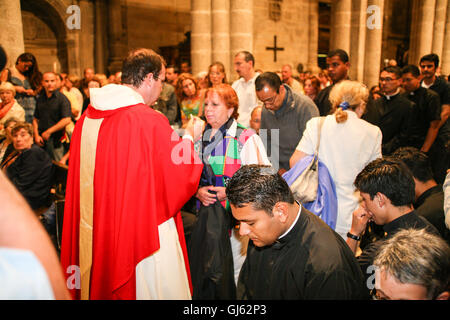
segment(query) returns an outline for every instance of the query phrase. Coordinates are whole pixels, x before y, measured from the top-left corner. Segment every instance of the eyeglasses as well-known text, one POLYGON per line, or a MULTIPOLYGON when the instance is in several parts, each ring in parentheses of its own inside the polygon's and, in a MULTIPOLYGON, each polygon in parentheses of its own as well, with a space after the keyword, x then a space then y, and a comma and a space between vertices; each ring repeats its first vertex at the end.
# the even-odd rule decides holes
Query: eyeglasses
POLYGON ((269 105, 273 105, 275 102, 277 98, 278 94, 276 94, 270 98, 265 100, 266 101, 262 101, 265 106, 269 105))

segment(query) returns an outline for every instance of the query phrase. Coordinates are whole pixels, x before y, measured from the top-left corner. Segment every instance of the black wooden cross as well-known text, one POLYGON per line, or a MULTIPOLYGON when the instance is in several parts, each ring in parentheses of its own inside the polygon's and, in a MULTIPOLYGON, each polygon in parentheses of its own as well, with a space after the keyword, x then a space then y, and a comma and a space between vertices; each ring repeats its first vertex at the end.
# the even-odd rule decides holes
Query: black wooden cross
POLYGON ((273 50, 274 52, 274 62, 277 62, 277 51, 284 51, 284 48, 278 47, 277 46, 277 37, 278 36, 274 35, 274 46, 272 47, 266 47, 266 50, 273 50))

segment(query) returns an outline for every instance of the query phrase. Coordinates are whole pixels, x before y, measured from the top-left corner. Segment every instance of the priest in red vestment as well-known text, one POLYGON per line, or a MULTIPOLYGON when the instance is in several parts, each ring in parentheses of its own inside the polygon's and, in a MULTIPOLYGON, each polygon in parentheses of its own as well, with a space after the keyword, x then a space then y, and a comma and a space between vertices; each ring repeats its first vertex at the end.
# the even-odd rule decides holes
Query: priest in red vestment
POLYGON ((123 85, 110 84, 101 88, 91 89, 91 104, 77 123, 72 136, 64 218, 61 260, 69 288, 74 299, 191 299, 192 289, 183 228, 180 209, 196 191, 202 169, 201 161, 194 151, 192 142, 201 134, 203 122, 197 118, 191 120, 182 139, 172 130, 166 117, 150 108, 160 94, 165 75, 165 61, 150 49, 138 49, 130 52, 123 62, 122 77, 123 85))

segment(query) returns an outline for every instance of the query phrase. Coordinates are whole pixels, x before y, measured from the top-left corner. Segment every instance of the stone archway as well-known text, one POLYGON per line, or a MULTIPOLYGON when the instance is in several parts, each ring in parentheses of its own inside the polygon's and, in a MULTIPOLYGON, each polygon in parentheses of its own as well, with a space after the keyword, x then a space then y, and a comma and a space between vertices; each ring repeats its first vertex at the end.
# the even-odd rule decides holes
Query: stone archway
POLYGON ((29 0, 21 0, 21 4, 23 27, 25 50, 34 54, 38 61, 41 71, 46 71, 67 72, 69 68, 69 64, 67 42, 67 31, 64 20, 65 10, 63 1, 29 0))

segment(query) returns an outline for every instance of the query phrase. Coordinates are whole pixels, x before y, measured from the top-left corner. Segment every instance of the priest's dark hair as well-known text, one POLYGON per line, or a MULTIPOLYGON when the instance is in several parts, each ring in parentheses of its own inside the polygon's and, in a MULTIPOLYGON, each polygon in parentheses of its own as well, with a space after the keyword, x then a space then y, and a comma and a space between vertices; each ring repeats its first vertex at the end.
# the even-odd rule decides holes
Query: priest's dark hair
POLYGON ((434 179, 433 174, 431 167, 430 161, 427 155, 416 148, 412 147, 403 147, 396 150, 391 156, 403 161, 406 165, 411 171, 414 177, 418 180, 422 182, 426 182, 434 179))
POLYGON ((436 69, 439 65, 439 56, 437 54, 433 53, 432 53, 430 54, 429 54, 422 56, 420 60, 419 65, 424 61, 433 62, 436 69))
POLYGON ((128 84, 138 88, 140 87, 142 82, 149 73, 152 73, 154 79, 157 80, 159 77, 162 67, 166 65, 165 60, 159 55, 150 49, 141 48, 139 49, 131 50, 126 57, 123 62, 122 69, 122 75, 121 79, 123 84, 128 84))
POLYGON ((329 58, 331 58, 335 56, 338 56, 343 63, 345 63, 349 62, 349 57, 346 51, 342 49, 336 49, 331 51, 330 51, 327 56, 329 58))
POLYGON ((380 73, 384 71, 386 72, 395 74, 397 78, 401 78, 402 76, 402 72, 400 67, 396 66, 385 66, 380 73))
POLYGON ((415 185, 412 174, 408 167, 400 160, 392 157, 386 157, 377 159, 369 163, 357 176, 354 182, 356 189, 361 192, 369 194, 372 200, 377 193, 380 193, 386 196, 391 202, 394 207, 411 206, 415 198, 415 185))
POLYGON ((256 91, 260 91, 267 85, 278 93, 279 93, 279 89, 282 84, 280 77, 275 73, 273 72, 264 72, 257 77, 255 81, 255 87, 256 91))
POLYGON ((240 208, 250 204, 254 210, 262 210, 271 216, 273 215, 272 210, 277 202, 286 202, 292 204, 296 201, 287 183, 277 172, 273 167, 262 165, 247 165, 241 167, 233 176, 226 188, 226 194, 229 202, 234 206, 240 208))
POLYGON ((420 72, 419 68, 415 65, 410 64, 410 65, 405 66, 402 70, 402 75, 404 75, 408 73, 411 73, 413 77, 418 78, 420 76, 420 72))

